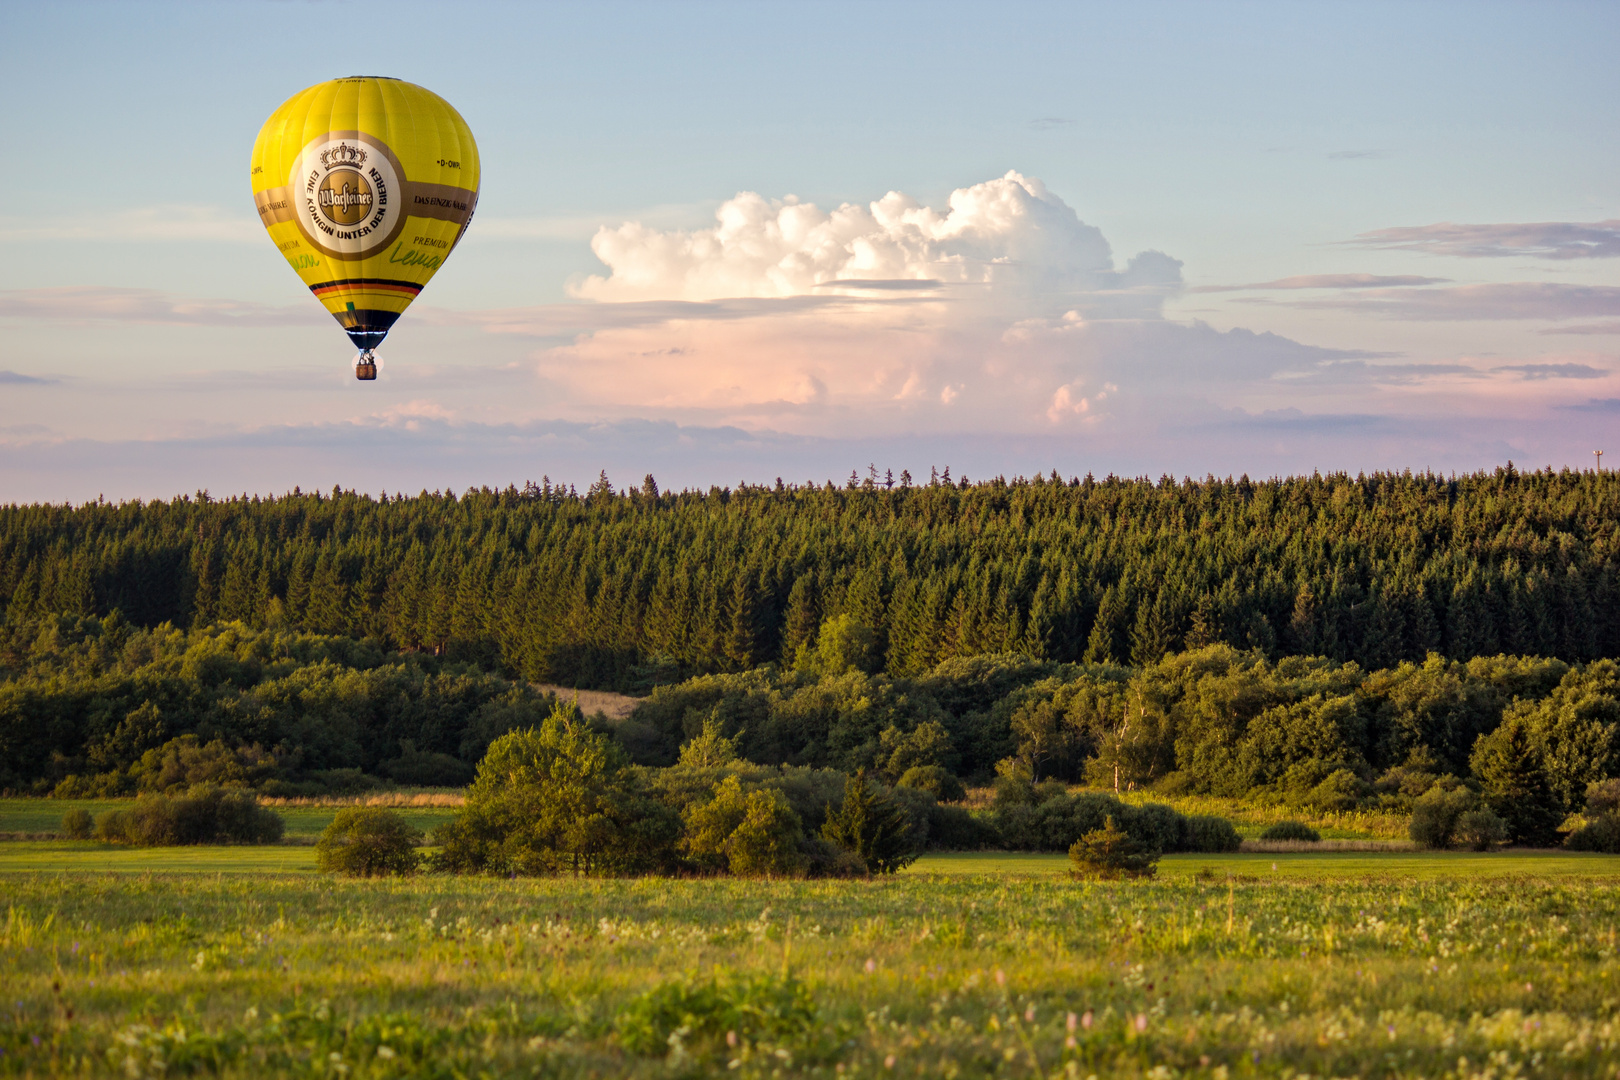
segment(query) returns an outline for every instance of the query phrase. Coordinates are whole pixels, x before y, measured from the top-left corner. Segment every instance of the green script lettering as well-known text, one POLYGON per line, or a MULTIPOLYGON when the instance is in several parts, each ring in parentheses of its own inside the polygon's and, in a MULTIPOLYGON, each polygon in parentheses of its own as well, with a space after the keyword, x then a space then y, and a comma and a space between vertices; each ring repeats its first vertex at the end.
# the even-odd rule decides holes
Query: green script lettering
POLYGON ((389 256, 388 262, 409 266, 420 266, 427 269, 435 269, 442 263, 442 256, 428 253, 413 248, 402 252, 403 241, 399 241, 389 256))

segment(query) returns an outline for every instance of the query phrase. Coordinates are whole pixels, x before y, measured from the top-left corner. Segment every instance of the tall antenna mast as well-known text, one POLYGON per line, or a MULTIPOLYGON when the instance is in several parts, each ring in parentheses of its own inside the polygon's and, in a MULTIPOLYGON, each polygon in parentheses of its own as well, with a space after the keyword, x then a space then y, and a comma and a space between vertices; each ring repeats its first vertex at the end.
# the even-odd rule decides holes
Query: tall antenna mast
POLYGON ((1598 472, 1601 472, 1601 459, 1604 451, 1600 450, 1594 450, 1593 452, 1597 463, 1596 467, 1598 472))

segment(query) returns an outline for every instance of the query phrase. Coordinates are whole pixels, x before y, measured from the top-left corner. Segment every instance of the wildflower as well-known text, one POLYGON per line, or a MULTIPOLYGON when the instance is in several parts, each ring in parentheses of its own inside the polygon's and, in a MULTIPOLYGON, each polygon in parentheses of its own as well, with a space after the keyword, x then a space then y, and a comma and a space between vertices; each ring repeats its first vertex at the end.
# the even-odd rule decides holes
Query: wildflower
POLYGON ((1145 1014, 1140 1013, 1136 1016, 1135 1023, 1136 1032, 1141 1033, 1145 1032, 1147 1025, 1147 1018, 1145 1014))
POLYGON ((734 1048, 737 1046, 738 1040, 737 1034, 735 1030, 728 1030, 726 1037, 726 1042, 729 1047, 734 1048))
POLYGON ((1081 1023, 1082 1027, 1088 1030, 1093 1026, 1093 1015, 1092 1011, 1088 1010, 1081 1016, 1081 1023))
POLYGON ((894 1068, 896 1059, 894 1055, 891 1054, 886 1056, 884 1063, 885 1068, 891 1069, 894 1068))
POLYGON ((1067 1013, 1066 1020, 1066 1028, 1071 1034, 1076 1030, 1078 1019, 1077 1015, 1072 1011, 1067 1013))
POLYGON ((1004 987, 1006 982, 1006 974, 999 968, 994 972, 995 981, 999 987, 1004 987))
POLYGON ((875 960, 869 957, 865 962, 864 969, 867 974, 871 974, 875 972, 876 968, 875 960))
POLYGON ((1033 1023, 1035 1019, 1036 1011, 1034 1004, 1032 1003, 1027 1006, 1024 1016, 1025 1021, 1028 1023, 1033 1023))
POLYGON ((388 1045, 379 1045, 376 1053, 378 1057, 386 1060, 396 1057, 395 1053, 388 1045))

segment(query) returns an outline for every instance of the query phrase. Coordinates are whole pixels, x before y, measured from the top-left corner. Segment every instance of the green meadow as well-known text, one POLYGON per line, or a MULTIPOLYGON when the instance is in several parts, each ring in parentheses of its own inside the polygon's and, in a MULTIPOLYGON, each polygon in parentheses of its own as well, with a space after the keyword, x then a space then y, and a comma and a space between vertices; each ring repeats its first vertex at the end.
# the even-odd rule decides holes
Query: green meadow
POLYGON ((1060 856, 933 854, 893 878, 859 881, 448 878, 341 880, 315 874, 308 845, 142 850, 53 841, 0 844, 0 984, 0 1075, 416 1077, 794 1075, 1078 1077, 1612 1077, 1620 1065, 1620 857, 1549 853, 1288 852, 1166 857, 1150 883, 1072 882, 1060 856))
MULTIPOLYGON (((93 814, 112 809, 127 809, 135 804, 133 799, 68 799, 0 798, 0 836, 55 834, 60 830, 63 815, 71 809, 82 808, 93 814)), ((285 838, 290 842, 312 844, 339 811, 340 806, 295 806, 274 806, 285 822, 285 838)), ((451 819, 455 812, 454 807, 422 807, 405 806, 388 808, 426 833, 451 819)), ((4 859, 4 849, 0 847, 0 860, 4 859)))

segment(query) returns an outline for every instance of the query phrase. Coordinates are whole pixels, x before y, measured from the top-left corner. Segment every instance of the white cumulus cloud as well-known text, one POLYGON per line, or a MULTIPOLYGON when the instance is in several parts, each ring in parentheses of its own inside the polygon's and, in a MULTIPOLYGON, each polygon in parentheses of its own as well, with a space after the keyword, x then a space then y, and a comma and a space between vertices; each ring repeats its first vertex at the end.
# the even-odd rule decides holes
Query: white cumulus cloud
POLYGON ((712 229, 663 231, 637 222, 598 230, 591 249, 610 271, 575 282, 572 291, 580 298, 608 301, 705 301, 728 298, 783 298, 834 293, 962 301, 987 300, 1010 314, 1078 308, 1093 317, 1158 317, 1163 297, 1181 286, 1180 262, 1159 252, 1143 252, 1120 270, 1103 235, 1037 179, 1011 171, 1000 178, 955 190, 942 211, 895 190, 866 205, 847 203, 828 211, 790 196, 775 200, 746 191, 721 204, 712 229))

